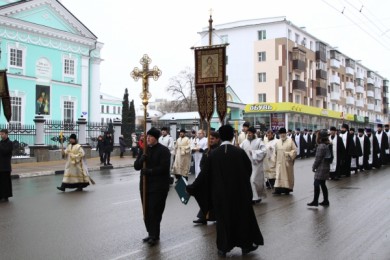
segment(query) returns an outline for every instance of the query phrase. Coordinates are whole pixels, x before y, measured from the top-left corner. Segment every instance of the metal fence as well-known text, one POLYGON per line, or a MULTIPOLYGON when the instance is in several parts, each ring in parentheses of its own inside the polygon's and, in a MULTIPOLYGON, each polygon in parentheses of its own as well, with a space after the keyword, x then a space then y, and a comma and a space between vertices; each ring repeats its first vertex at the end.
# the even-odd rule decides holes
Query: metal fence
POLYGON ((97 140, 99 136, 100 135, 104 136, 104 132, 109 130, 109 126, 107 123, 95 122, 88 122, 86 128, 86 142, 93 148, 95 148, 97 144, 97 140))
POLYGON ((23 157, 27 156, 28 157, 30 156, 30 152, 29 145, 33 145, 35 142, 35 133, 36 135, 35 125, 28 125, 14 124, 10 123, 12 124, 0 124, 0 128, 3 129, 8 129, 8 135, 9 139, 13 142, 13 157, 23 157))
POLYGON ((45 145, 49 145, 49 149, 59 149, 60 147, 60 138, 59 138, 61 131, 64 137, 63 141, 66 142, 68 141, 70 134, 74 134, 78 135, 78 130, 79 128, 77 123, 75 122, 64 121, 52 120, 48 120, 46 121, 45 122, 44 127, 45 145))

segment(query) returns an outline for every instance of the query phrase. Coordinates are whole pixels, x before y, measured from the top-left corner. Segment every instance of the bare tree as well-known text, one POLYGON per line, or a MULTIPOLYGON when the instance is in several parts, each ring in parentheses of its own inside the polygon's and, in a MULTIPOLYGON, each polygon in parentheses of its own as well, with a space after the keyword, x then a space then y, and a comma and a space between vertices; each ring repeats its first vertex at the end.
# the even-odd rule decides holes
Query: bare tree
POLYGON ((180 112, 197 111, 197 104, 195 88, 195 79, 193 69, 188 67, 183 70, 176 76, 175 76, 170 79, 169 85, 166 90, 173 96, 174 100, 170 106, 173 111, 170 112, 180 112))

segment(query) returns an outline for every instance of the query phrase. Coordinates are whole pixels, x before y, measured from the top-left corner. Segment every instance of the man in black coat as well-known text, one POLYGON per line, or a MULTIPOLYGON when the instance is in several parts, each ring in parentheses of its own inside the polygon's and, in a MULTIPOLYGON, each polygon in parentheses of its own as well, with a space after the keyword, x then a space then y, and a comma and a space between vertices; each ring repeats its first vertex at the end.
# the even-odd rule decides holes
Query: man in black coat
POLYGON ((11 163, 12 153, 13 147, 13 143, 9 140, 8 135, 8 130, 3 128, 0 132, 1 139, 0 142, 0 201, 4 202, 8 201, 8 198, 13 196, 12 191, 11 170, 12 172, 11 163))
POLYGON ((379 149, 379 144, 375 134, 372 134, 372 130, 369 128, 366 129, 366 134, 370 142, 370 153, 368 161, 369 169, 368 167, 369 170, 373 168, 371 167, 377 168, 377 169, 381 167, 381 164, 378 157, 379 149))
POLYGON ((355 128, 350 128, 350 130, 349 131, 352 136, 352 138, 355 148, 355 153, 352 158, 351 161, 351 171, 355 171, 355 174, 358 173, 359 166, 358 161, 359 157, 363 155, 363 153, 360 142, 358 137, 355 133, 355 128))
POLYGON ((351 173, 351 165, 352 157, 356 157, 357 155, 353 138, 353 133, 352 135, 349 131, 349 127, 347 124, 343 124, 341 128, 340 135, 342 139, 344 145, 345 151, 342 155, 341 168, 341 175, 345 175, 346 177, 350 177, 351 173))
POLYGON ((371 152, 370 141, 368 137, 364 134, 364 130, 363 128, 359 128, 358 130, 358 134, 357 138, 360 144, 361 150, 362 150, 362 154, 361 156, 357 158, 357 162, 358 168, 360 171, 369 170, 369 162, 368 164, 370 154, 371 152))
MULTIPOLYGON (((205 164, 208 157, 214 150, 220 146, 220 137, 219 133, 214 131, 210 133, 209 141, 210 143, 210 151, 209 148, 206 148, 200 162, 200 166, 201 170, 203 169, 205 164)), ((203 213, 201 209, 200 209, 197 215, 198 219, 193 221, 193 223, 198 224, 203 224, 203 225, 207 224, 207 221, 215 221, 215 217, 213 212, 212 211, 207 214, 203 213)))
POLYGON ((225 257, 227 252, 231 251, 235 247, 241 247, 243 256, 252 251, 256 250, 258 246, 264 244, 263 238, 258 225, 252 204, 252 191, 250 181, 252 170, 251 162, 244 150, 237 147, 233 146, 231 142, 234 136, 234 129, 229 125, 225 125, 219 128, 219 132, 222 142, 221 146, 217 148, 209 155, 203 168, 193 184, 187 186, 187 192, 196 198, 203 212, 208 212, 212 206, 216 216, 217 240, 218 255, 225 257), (203 200, 207 200, 206 204, 203 200))
POLYGON ((168 194, 170 182, 170 152, 168 148, 158 142, 158 138, 160 137, 160 131, 155 128, 151 128, 147 133, 147 152, 144 156, 142 149, 134 163, 135 170, 141 170, 140 183, 140 189, 141 199, 145 209, 144 221, 148 236, 143 239, 143 242, 147 243, 152 246, 156 244, 160 238, 160 225, 165 207, 166 199, 168 194), (145 187, 146 201, 143 201, 143 193, 145 187), (146 167, 143 166, 144 162, 146 163, 146 167), (144 175, 146 180, 144 185, 144 175))
POLYGON ((294 141, 297 148, 297 158, 301 158, 301 159, 306 157, 306 152, 308 148, 308 145, 303 136, 303 134, 300 130, 300 128, 297 128, 295 133, 296 134, 292 136, 292 140, 294 141))
MULTIPOLYGON (((388 138, 389 148, 390 148, 390 131, 389 124, 385 124, 384 127, 384 133, 386 133, 388 138)), ((389 151, 387 154, 387 163, 390 164, 390 149, 389 151)))
POLYGON ((334 159, 331 165, 330 166, 330 179, 333 180, 339 180, 341 173, 340 174, 341 169, 341 165, 344 152, 345 154, 345 149, 341 137, 337 134, 337 130, 336 127, 332 126, 331 128, 330 126, 330 134, 329 139, 331 144, 332 144, 334 159))
POLYGON ((110 132, 107 131, 105 134, 103 141, 104 153, 103 158, 104 162, 104 166, 108 165, 112 165, 110 162, 110 155, 113 150, 113 139, 110 132))
POLYGON ((376 137, 378 141, 379 147, 379 149, 378 158, 381 165, 385 165, 388 163, 387 160, 387 155, 389 152, 389 143, 387 134, 381 129, 383 129, 383 125, 382 124, 378 124, 377 126, 377 130, 375 134, 376 137))

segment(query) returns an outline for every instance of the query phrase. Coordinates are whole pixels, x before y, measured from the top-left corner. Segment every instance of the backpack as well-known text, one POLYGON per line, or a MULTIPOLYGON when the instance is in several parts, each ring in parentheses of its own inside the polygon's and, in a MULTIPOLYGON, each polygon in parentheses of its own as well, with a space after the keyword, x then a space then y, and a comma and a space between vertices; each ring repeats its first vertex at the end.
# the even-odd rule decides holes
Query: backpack
POLYGON ((327 146, 326 153, 324 159, 324 161, 330 164, 332 164, 334 158, 333 151, 333 146, 332 144, 328 144, 327 146))

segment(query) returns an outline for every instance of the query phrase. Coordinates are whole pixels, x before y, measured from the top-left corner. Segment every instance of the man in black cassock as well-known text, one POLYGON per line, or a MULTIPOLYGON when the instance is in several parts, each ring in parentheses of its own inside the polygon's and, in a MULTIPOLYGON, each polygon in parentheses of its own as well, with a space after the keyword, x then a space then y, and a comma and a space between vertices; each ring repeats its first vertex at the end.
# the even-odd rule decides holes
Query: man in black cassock
POLYGON ((369 170, 373 168, 379 169, 381 166, 380 159, 379 161, 378 154, 380 150, 378 141, 375 135, 376 134, 373 134, 371 129, 367 127, 366 132, 367 136, 370 142, 370 153, 368 161, 369 166, 369 170))
POLYGON ((359 128, 358 131, 358 135, 357 137, 361 146, 362 154, 358 159, 357 157, 357 162, 358 168, 360 171, 369 170, 369 157, 371 152, 370 141, 368 137, 364 134, 364 130, 363 128, 359 128))
POLYGON ((0 201, 4 202, 8 201, 8 198, 13 196, 12 191, 11 170, 12 172, 11 165, 11 160, 12 156, 13 144, 8 137, 8 130, 3 128, 0 132, 1 141, 0 139, 0 201))
POLYGON ((387 133, 386 133, 381 129, 383 129, 383 125, 382 124, 378 124, 377 126, 377 130, 375 134, 376 137, 378 141, 379 147, 379 149, 378 158, 381 165, 386 165, 387 163, 387 156, 389 153, 389 143, 387 133))
POLYGON ((331 128, 330 126, 330 131, 329 140, 332 145, 333 149, 334 159, 330 166, 330 179, 333 180, 339 180, 341 173, 341 165, 343 157, 344 152, 345 154, 345 149, 342 138, 337 134, 337 130, 336 127, 332 126, 331 128))
POLYGON ((257 222, 252 205, 252 191, 250 183, 250 178, 252 171, 251 162, 244 150, 232 145, 231 141, 234 136, 234 129, 229 125, 225 125, 219 128, 219 132, 222 144, 209 155, 202 170, 193 184, 187 186, 187 192, 195 197, 199 204, 203 212, 209 212, 211 208, 215 211, 217 234, 217 247, 219 256, 225 257, 227 252, 231 251, 235 247, 241 247, 243 256, 257 249, 258 245, 263 245, 264 241, 257 222))
POLYGON ((160 135, 160 131, 155 128, 151 128, 147 133, 147 154, 143 156, 143 150, 141 150, 134 164, 135 170, 141 170, 140 183, 140 188, 141 200, 143 200, 143 176, 146 176, 146 201, 142 201, 146 208, 146 213, 144 217, 145 226, 148 233, 148 236, 143 239, 143 242, 153 246, 157 243, 160 238, 160 225, 165 207, 166 199, 168 194, 170 182, 170 159, 171 155, 168 148, 158 142, 160 135), (143 168, 143 163, 146 162, 146 168, 143 168))
POLYGON ((355 153, 351 160, 351 171, 355 171, 355 174, 358 173, 359 166, 358 163, 358 158, 363 155, 363 153, 360 142, 358 137, 355 133, 355 128, 350 128, 350 130, 349 131, 352 136, 352 138, 355 148, 355 153))
POLYGON ((355 148, 355 144, 353 139, 354 135, 349 132, 349 128, 348 124, 342 124, 341 130, 340 132, 340 136, 342 140, 344 145, 345 151, 342 155, 340 171, 341 175, 345 175, 346 177, 350 177, 351 175, 351 162, 353 157, 356 158, 357 154, 357 152, 355 148))

